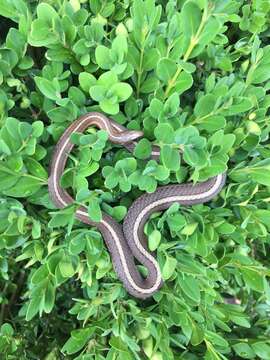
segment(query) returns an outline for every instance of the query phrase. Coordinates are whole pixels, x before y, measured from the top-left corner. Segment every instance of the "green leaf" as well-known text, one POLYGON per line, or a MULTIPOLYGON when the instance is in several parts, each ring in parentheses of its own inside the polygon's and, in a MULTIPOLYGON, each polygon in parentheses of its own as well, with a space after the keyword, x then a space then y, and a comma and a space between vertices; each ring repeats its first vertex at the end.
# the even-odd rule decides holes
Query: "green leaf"
POLYGON ((233 348, 237 355, 238 355, 242 358, 247 359, 254 359, 256 355, 252 348, 247 344, 245 343, 238 343, 234 345, 233 344, 233 348))
POLYGON ((246 179, 248 175, 253 181, 258 182, 258 183, 263 185, 270 186, 270 173, 269 171, 270 167, 270 163, 269 159, 265 159, 258 162, 254 165, 249 167, 236 170, 232 171, 231 176, 232 178, 237 180, 238 182, 239 177, 241 180, 246 179))
POLYGON ((68 257, 64 257, 58 264, 61 275, 65 278, 68 278, 73 276, 75 271, 72 264, 71 259, 68 258, 68 257))
POLYGON ((17 54, 19 58, 23 57, 25 53, 26 49, 26 41, 25 37, 21 32, 14 28, 11 28, 8 33, 6 40, 6 43, 7 47, 13 49, 17 54))
POLYGON ((166 256, 165 264, 164 265, 162 269, 162 277, 164 281, 168 280, 173 274, 177 265, 177 261, 176 259, 169 256, 166 256))
POLYGON ((171 170, 176 171, 180 168, 180 158, 179 151, 176 149, 174 149, 168 145, 164 145, 161 149, 161 153, 160 155, 162 162, 167 168, 171 170))
POLYGON ((262 273, 257 269, 249 267, 243 267, 241 269, 243 276, 244 280, 249 287, 254 290, 259 292, 263 292, 264 290, 264 277, 262 273))
POLYGON ((2 192, 8 189, 13 187, 18 181, 18 175, 12 174, 6 171, 6 168, 0 166, 0 189, 2 192))
POLYGON ((197 325, 193 322, 192 325, 192 330, 191 343, 193 346, 197 346, 198 345, 203 341, 204 337, 204 332, 201 326, 197 325))
POLYGON ((40 19, 45 21, 50 22, 54 19, 58 17, 58 15, 54 8, 48 4, 46 3, 42 3, 37 6, 37 15, 40 19))
POLYGON ((85 103, 86 99, 84 94, 83 93, 79 88, 72 86, 69 88, 68 95, 69 99, 77 106, 79 107, 83 107, 85 103))
POLYGON ((173 143, 174 139, 174 131, 170 124, 162 123, 155 128, 154 133, 157 140, 166 144, 170 144, 173 143))
POLYGON ((25 122, 23 122, 19 123, 19 125, 18 129, 21 139, 24 140, 31 136, 32 130, 32 126, 29 124, 25 122))
POLYGON ((48 226, 51 228, 60 227, 68 225, 74 218, 74 212, 73 208, 68 208, 52 213, 52 219, 49 221, 48 226))
POLYGON ((211 94, 206 94, 206 95, 200 98, 197 102, 195 106, 194 111, 195 115, 199 117, 202 117, 209 114, 214 111, 215 105, 217 100, 215 96, 211 94))
POLYGON ((255 215, 258 220, 264 224, 270 229, 270 210, 267 210, 259 209, 255 211, 255 215))
POLYGON ((110 71, 104 73, 100 76, 98 80, 98 84, 103 86, 107 89, 110 89, 112 85, 116 84, 118 80, 117 76, 114 72, 110 71))
POLYGON ((124 206, 116 206, 113 208, 112 215, 118 222, 119 222, 123 220, 127 212, 127 208, 124 206))
POLYGON ((88 208, 88 213, 91 220, 95 222, 100 222, 102 218, 102 215, 98 199, 97 198, 93 198, 89 203, 88 208))
POLYGON ((79 234, 71 239, 69 245, 69 250, 71 254, 76 255, 80 254, 85 248, 86 244, 86 236, 83 235, 85 234, 80 233, 79 234))
POLYGON ((14 6, 12 5, 13 4, 4 0, 1 0, 0 3, 0 15, 7 18, 14 19, 14 16, 16 13, 14 6))
POLYGON ((45 46, 50 46, 52 45, 57 44, 58 40, 57 34, 56 33, 52 31, 48 31, 52 25, 43 20, 42 20, 37 19, 32 22, 30 35, 28 40, 30 45, 38 47, 45 46))
POLYGON ((7 155, 11 155, 11 151, 8 146, 3 139, 0 139, 0 153, 6 154, 7 155))
POLYGON ((155 68, 160 56, 159 51, 155 48, 151 48, 145 52, 143 58, 142 66, 145 71, 149 71, 155 68))
POLYGON ((182 71, 180 75, 177 78, 177 80, 174 87, 172 91, 175 91, 180 95, 191 87, 193 83, 193 77, 188 73, 182 71))
POLYGON ((148 238, 148 244, 150 251, 155 251, 158 247, 159 244, 161 240, 161 233, 156 228, 155 230, 151 232, 148 238))
POLYGON ((135 171, 137 166, 137 162, 135 158, 129 157, 130 158, 125 158, 121 160, 117 161, 116 166, 115 164, 115 169, 118 170, 124 170, 126 174, 130 174, 134 171, 135 171))
POLYGON ((122 63, 124 59, 125 54, 126 54, 128 49, 127 44, 126 36, 122 35, 117 35, 113 41, 112 44, 111 54, 110 55, 114 62, 118 64, 122 63))
POLYGON ((170 79, 172 79, 175 74, 177 70, 177 65, 175 62, 168 58, 163 58, 158 62, 156 71, 157 73, 158 78, 164 82, 166 84, 168 83, 170 79))
POLYGON ((252 348, 256 354, 258 356, 262 359, 266 360, 269 359, 270 355, 270 345, 269 345, 264 342, 261 341, 251 344, 252 348))
POLYGON ((197 280, 192 276, 185 274, 179 274, 178 278, 178 282, 182 291, 184 292, 186 296, 187 296, 195 302, 195 303, 199 303, 200 301, 200 288, 197 280))
POLYGON ((187 163, 192 166, 196 166, 200 165, 203 166, 207 163, 207 159, 204 151, 202 150, 190 147, 185 147, 184 151, 183 158, 185 161, 187 163))
MULTIPOLYGON (((118 185, 119 180, 115 173, 113 172, 109 173, 111 174, 106 175, 105 185, 108 189, 112 189, 118 185)), ((103 170, 103 175, 104 175, 104 171, 103 170)), ((102 169, 104 170, 106 168, 102 169)))
MULTIPOLYGON (((213 41, 214 42, 216 38, 220 35, 222 27, 223 20, 218 16, 213 16, 208 19, 208 20, 203 28, 203 29, 199 37, 198 44, 198 46, 193 53, 191 57, 197 56, 204 50, 205 46, 209 44, 213 41)), ((230 64, 230 59, 224 57, 224 60, 228 59, 230 64)))
POLYGON ((270 69, 270 46, 268 45, 262 49, 263 51, 262 59, 257 64, 250 68, 250 70, 247 76, 250 81, 254 84, 260 84, 263 82, 267 81, 270 77, 269 73, 270 69))
POLYGON ((116 95, 118 99, 119 103, 120 102, 124 101, 129 98, 133 91, 130 85, 126 83, 117 83, 112 86, 110 90, 112 94, 116 95))
POLYGON ((120 337, 115 337, 115 336, 110 339, 110 345, 115 349, 120 352, 125 352, 123 353, 127 352, 127 348, 126 344, 122 341, 120 337))
POLYGON ((218 347, 225 348, 227 348, 229 345, 227 341, 221 336, 217 333, 209 330, 206 330, 205 333, 205 338, 212 343, 218 347))
POLYGON ((169 176, 170 173, 168 169, 165 167, 161 165, 158 165, 155 170, 155 178, 160 181, 162 181, 166 180, 169 176))
POLYGON ((70 355, 76 353, 84 347, 95 332, 95 327, 89 327, 87 328, 76 330, 71 331, 71 336, 64 345, 61 350, 62 352, 67 354, 70 355))
POLYGON ((152 117, 156 119, 158 119, 163 109, 163 105, 161 101, 155 98, 151 100, 150 106, 149 110, 152 117))
POLYGON ((32 134, 33 136, 38 138, 39 137, 43 134, 44 128, 44 124, 43 122, 38 120, 33 123, 32 124, 32 128, 33 132, 32 134))
POLYGON ((89 93, 91 87, 95 85, 96 84, 96 80, 94 76, 92 74, 85 72, 81 72, 79 75, 79 83, 81 87, 84 92, 89 93))
POLYGON ((209 116, 200 121, 197 121, 199 129, 203 129, 210 133, 218 130, 225 127, 226 125, 226 120, 224 116, 218 115, 211 115, 213 116, 209 116))
POLYGON ((175 115, 176 115, 177 111, 178 112, 180 104, 180 101, 178 93, 173 93, 167 100, 164 107, 164 112, 165 110, 166 115, 171 117, 175 115))
POLYGON ((196 34, 201 22, 201 11, 199 7, 195 2, 191 1, 187 1, 184 5, 182 10, 181 13, 181 24, 184 31, 184 36, 189 42, 191 38, 195 37, 196 34))
POLYGON ((26 321, 30 321, 40 310, 40 306, 42 299, 43 294, 41 293, 31 299, 27 307, 26 317, 26 321))
POLYGON ((158 89, 159 85, 159 80, 154 76, 150 76, 152 75, 148 76, 144 82, 143 82, 141 87, 140 90, 141 93, 150 93, 158 89))
POLYGON ((171 214, 166 220, 168 224, 171 231, 179 232, 177 231, 179 231, 185 226, 186 222, 185 217, 179 213, 176 212, 176 213, 171 214))
POLYGON ((49 80, 45 78, 39 77, 36 76, 34 79, 37 86, 44 96, 52 100, 56 100, 61 99, 60 88, 56 86, 56 83, 49 80))
POLYGON ((103 69, 110 69, 112 62, 110 58, 110 50, 106 47, 102 45, 98 45, 95 51, 96 63, 103 69))
POLYGON ((46 291, 45 289, 44 302, 44 310, 46 313, 50 313, 52 310, 55 303, 55 289, 56 291, 54 284, 51 282, 53 281, 48 281, 47 284, 46 291))
POLYGON ((141 139, 136 145, 134 151, 134 155, 139 159, 146 159, 150 157, 152 149, 151 144, 148 139, 141 139))
POLYGON ((106 93, 106 88, 104 86, 100 85, 95 85, 90 88, 90 94, 93 99, 100 102, 101 101, 105 99, 106 93))
POLYGON ((4 323, 1 327, 0 329, 1 335, 6 336, 12 336, 14 333, 14 331, 12 327, 9 323, 4 323))
POLYGON ((26 176, 25 177, 21 177, 16 183, 16 185, 9 188, 4 191, 4 194, 8 196, 19 197, 27 197, 33 194, 38 191, 43 184, 42 179, 31 178, 26 176))
POLYGON ((48 175, 46 171, 42 165, 33 158, 27 157, 24 161, 25 164, 29 173, 41 179, 42 179, 46 180, 48 177, 48 175))
POLYGON ((194 73, 192 72, 196 71, 196 66, 194 64, 186 62, 180 59, 179 61, 178 59, 178 62, 181 66, 183 70, 187 73, 194 73))
POLYGON ((112 103, 111 100, 107 99, 103 99, 100 103, 100 108, 106 113, 113 115, 118 114, 119 110, 119 104, 117 103, 112 103))
POLYGON ((232 116, 240 113, 245 112, 251 109, 252 108, 252 104, 251 100, 247 98, 243 98, 239 97, 234 102, 227 110, 222 111, 222 115, 227 116, 232 116))

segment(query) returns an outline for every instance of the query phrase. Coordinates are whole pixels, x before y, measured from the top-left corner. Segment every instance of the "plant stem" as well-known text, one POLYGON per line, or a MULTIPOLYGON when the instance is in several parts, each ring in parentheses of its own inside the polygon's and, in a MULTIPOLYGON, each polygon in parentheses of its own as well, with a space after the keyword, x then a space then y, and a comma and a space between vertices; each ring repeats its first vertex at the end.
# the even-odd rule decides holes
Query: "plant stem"
POLYGON ((136 95, 137 93, 137 98, 139 98, 140 87, 141 85, 142 68, 142 67, 144 52, 144 45, 141 50, 140 59, 139 67, 138 76, 137 86, 137 90, 136 95))
POLYGON ((149 30, 147 33, 143 33, 142 45, 141 50, 140 56, 139 71, 137 71, 138 73, 137 89, 136 93, 138 99, 139 96, 141 83, 141 78, 143 71, 142 67, 143 65, 143 59, 145 47, 149 38, 149 37, 151 33, 149 30))

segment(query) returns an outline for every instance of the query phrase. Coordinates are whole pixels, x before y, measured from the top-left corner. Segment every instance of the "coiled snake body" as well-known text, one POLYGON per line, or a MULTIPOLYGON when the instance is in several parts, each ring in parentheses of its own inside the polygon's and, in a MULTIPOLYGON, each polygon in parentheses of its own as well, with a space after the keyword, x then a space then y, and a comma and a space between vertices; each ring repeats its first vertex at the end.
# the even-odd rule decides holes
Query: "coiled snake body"
MULTIPOLYGON (((146 238, 143 230, 146 221, 153 212, 166 209, 172 204, 176 202, 183 205, 192 205, 207 202, 220 192, 225 182, 226 175, 223 173, 203 182, 193 185, 192 183, 161 186, 157 188, 155 192, 143 194, 132 205, 129 209, 122 226, 110 216, 103 212, 101 221, 97 223, 90 220, 86 208, 82 206, 76 210, 76 217, 83 222, 97 228, 102 234, 112 258, 113 265, 115 270, 128 292, 135 297, 144 299, 153 295, 162 286, 162 279, 159 266, 153 254, 148 251, 146 238), (136 266, 134 257, 149 270, 147 277, 143 278, 136 266)), ((62 208, 73 203, 73 199, 60 185, 60 179, 65 168, 66 162, 73 145, 70 140, 71 134, 75 132, 81 133, 91 126, 95 126, 108 132, 110 141, 122 145, 132 152, 136 144, 135 139, 143 136, 142 131, 131 131, 100 113, 92 112, 80 117, 67 128, 56 145, 51 162, 48 186, 51 197, 57 207, 62 208)), ((151 158, 159 158, 159 150, 158 146, 153 146, 151 158)))

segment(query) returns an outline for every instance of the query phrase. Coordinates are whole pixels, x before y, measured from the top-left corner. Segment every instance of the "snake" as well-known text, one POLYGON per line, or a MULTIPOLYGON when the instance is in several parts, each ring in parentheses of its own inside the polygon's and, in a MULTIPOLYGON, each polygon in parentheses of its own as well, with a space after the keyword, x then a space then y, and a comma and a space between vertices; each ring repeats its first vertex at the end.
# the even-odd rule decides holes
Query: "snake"
MULTIPOLYGON (((100 222, 92 221, 89 217, 87 207, 78 203, 75 214, 77 219, 86 224, 97 228, 101 233, 111 257, 114 269, 117 275, 130 295, 140 299, 145 299, 151 297, 160 289, 164 282, 159 264, 156 258, 156 254, 148 249, 146 236, 144 232, 144 226, 152 213, 165 210, 175 203, 182 205, 193 205, 208 202, 218 194, 224 186, 226 178, 226 171, 205 181, 194 184, 193 182, 164 185, 157 187, 153 193, 144 193, 135 200, 129 208, 122 224, 103 211, 100 222), (138 262, 146 268, 147 273, 144 277, 138 268, 138 262)), ((55 206, 60 209, 74 204, 74 200, 68 192, 61 187, 60 181, 66 165, 67 160, 74 145, 71 141, 71 134, 76 133, 82 133, 90 127, 95 127, 106 131, 111 142, 122 146, 132 153, 137 143, 145 134, 141 131, 128 129, 114 120, 99 112, 88 112, 71 123, 62 134, 54 148, 50 163, 48 186, 50 196, 55 206)), ((159 145, 152 145, 151 159, 159 159, 160 149, 159 145)))

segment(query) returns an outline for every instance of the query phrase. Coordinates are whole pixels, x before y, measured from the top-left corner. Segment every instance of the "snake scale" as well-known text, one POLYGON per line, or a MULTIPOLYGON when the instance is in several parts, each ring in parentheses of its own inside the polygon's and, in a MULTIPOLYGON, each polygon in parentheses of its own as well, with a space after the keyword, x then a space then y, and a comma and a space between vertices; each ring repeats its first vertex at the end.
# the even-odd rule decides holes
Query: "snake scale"
MULTIPOLYGON (((222 173, 204 182, 193 185, 192 183, 167 185, 158 187, 154 193, 145 193, 135 200, 129 209, 122 225, 118 223, 110 216, 103 212, 101 222, 94 222, 90 220, 86 207, 82 206, 76 210, 76 217, 81 221, 97 228, 101 233, 111 256, 115 271, 128 292, 135 297, 144 299, 153 295, 162 285, 161 271, 153 253, 147 249, 147 241, 144 231, 144 226, 150 215, 154 212, 167 209, 171 205, 176 202, 182 205, 190 205, 204 203, 216 196, 225 184, 226 174, 222 173), (136 266, 135 259, 147 268, 148 274, 145 278, 141 275, 136 266)), ((143 137, 143 132, 130 130, 102 114, 97 112, 90 112, 80 117, 66 129, 55 147, 50 166, 50 173, 48 185, 50 195, 55 205, 59 208, 63 208, 73 203, 73 198, 60 185, 60 180, 65 168, 68 157, 74 145, 70 141, 71 134, 75 132, 81 133, 91 126, 106 130, 112 143, 123 145, 131 153, 136 145, 136 139, 143 137)), ((159 159, 159 146, 153 146, 151 158, 159 159)))

